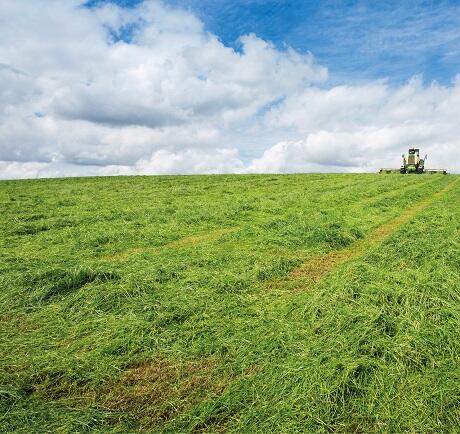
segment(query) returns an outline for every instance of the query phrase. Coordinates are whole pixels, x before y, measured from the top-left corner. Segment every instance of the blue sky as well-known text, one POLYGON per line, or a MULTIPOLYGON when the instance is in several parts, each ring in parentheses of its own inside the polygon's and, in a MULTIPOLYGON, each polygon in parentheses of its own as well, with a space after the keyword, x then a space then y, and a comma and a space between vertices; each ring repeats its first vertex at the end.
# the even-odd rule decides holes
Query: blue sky
MULTIPOLYGON (((239 49, 238 39, 242 34, 254 33, 261 38, 272 42, 281 50, 286 44, 301 52, 311 51, 319 63, 327 65, 331 73, 330 85, 379 79, 385 79, 394 84, 405 82, 413 75, 422 74, 425 82, 435 81, 448 85, 460 68, 460 1, 360 1, 338 0, 314 1, 276 0, 166 0, 166 3, 192 10, 205 24, 207 29, 218 36, 227 45, 239 49)), ((113 0, 118 4, 128 7, 140 2, 136 0, 113 0)))
POLYGON ((0 9, 0 79, 7 92, 0 92, 0 178, 88 175, 134 174, 375 171, 382 166, 398 166, 401 154, 415 145, 429 155, 429 165, 460 172, 460 152, 460 1, 375 1, 327 0, 321 1, 265 0, 127 0, 27 0, 5 2, 0 9))

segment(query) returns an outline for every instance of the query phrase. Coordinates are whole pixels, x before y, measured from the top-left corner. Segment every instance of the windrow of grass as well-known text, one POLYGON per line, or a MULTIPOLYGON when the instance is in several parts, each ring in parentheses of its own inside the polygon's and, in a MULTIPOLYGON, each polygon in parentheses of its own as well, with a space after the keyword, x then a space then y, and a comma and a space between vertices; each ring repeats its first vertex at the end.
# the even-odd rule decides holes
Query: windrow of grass
POLYGON ((0 424, 7 431, 42 431, 192 432, 453 432, 460 427, 458 385, 458 241, 459 185, 434 201, 422 214, 367 251, 334 270, 316 285, 298 286, 291 271, 319 255, 348 248, 419 201, 428 200, 456 178, 449 176, 307 175, 247 176, 98 178, 0 183, 2 237, 0 267, 1 384, 0 393, 3 413, 0 424))
POLYGON ((252 342, 253 357, 262 357, 256 363, 258 370, 232 387, 216 401, 206 403, 185 418, 186 423, 173 425, 174 429, 188 428, 192 419, 199 428, 217 420, 234 432, 401 432, 445 433, 458 432, 460 424, 460 378, 458 366, 460 361, 459 256, 459 189, 457 185, 456 190, 380 244, 376 244, 364 255, 341 266, 315 287, 289 294, 282 294, 283 288, 279 288, 276 296, 267 297, 262 306, 264 322, 247 333, 247 339, 252 342))

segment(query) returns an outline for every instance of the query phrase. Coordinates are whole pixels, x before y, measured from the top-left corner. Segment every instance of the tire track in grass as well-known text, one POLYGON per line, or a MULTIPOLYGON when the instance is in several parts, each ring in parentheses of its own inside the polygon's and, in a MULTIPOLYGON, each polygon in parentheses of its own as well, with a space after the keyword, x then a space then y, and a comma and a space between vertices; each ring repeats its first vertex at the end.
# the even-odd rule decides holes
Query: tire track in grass
POLYGON ((338 251, 334 251, 324 255, 314 257, 295 269, 290 273, 290 277, 311 283, 317 283, 335 269, 345 263, 356 258, 361 256, 371 248, 393 234, 403 225, 411 220, 422 211, 448 192, 453 189, 460 179, 460 177, 456 177, 456 179, 452 181, 445 187, 428 198, 415 204, 398 216, 385 223, 376 229, 368 236, 348 247, 338 251))
MULTIPOLYGON (((221 228, 202 233, 190 235, 162 245, 154 247, 149 247, 145 246, 141 247, 134 247, 123 250, 118 253, 103 256, 98 259, 105 261, 120 262, 124 262, 134 255, 144 253, 148 253, 152 254, 159 253, 164 248, 183 248, 192 246, 203 242, 216 240, 222 235, 228 233, 235 232, 241 228, 241 226, 230 228, 221 228)), ((340 190, 353 188, 348 181, 339 180, 332 187, 340 190)), ((260 219, 253 219, 251 223, 255 223, 262 224, 267 222, 267 218, 264 217, 260 219)), ((381 182, 381 179, 375 179, 372 184, 381 182)), ((309 183, 317 182, 314 180, 310 180, 309 183)), ((361 200, 359 200, 354 204, 358 204, 361 200)), ((404 188, 413 187, 412 185, 404 188)), ((365 198, 364 200, 369 200, 369 198, 365 198)), ((383 192, 388 194, 390 192, 383 192)))
POLYGON ((222 229, 217 229, 204 233, 188 236, 166 244, 161 247, 171 248, 188 247, 202 242, 216 240, 221 236, 227 233, 237 230, 239 228, 226 228, 222 229))
POLYGON ((123 262, 129 259, 133 255, 143 253, 158 253, 165 248, 183 248, 192 246, 203 242, 216 240, 223 235, 237 230, 238 226, 234 228, 226 228, 213 230, 203 233, 187 236, 171 242, 155 247, 134 247, 121 252, 117 254, 102 257, 101 259, 117 262, 123 262))
MULTIPOLYGON (((216 240, 217 239, 224 234, 237 231, 241 227, 235 227, 231 228, 226 228, 216 229, 206 232, 187 236, 160 246, 154 247, 133 247, 117 254, 102 257, 101 259, 117 262, 123 262, 127 260, 133 255, 144 253, 158 253, 164 248, 183 248, 190 247, 203 242, 216 240)), ((351 205, 351 208, 362 206, 362 203, 371 202, 383 198, 392 196, 396 193, 392 190, 382 192, 371 198, 367 197, 358 200, 351 205)), ((421 186, 425 186, 434 182, 435 181, 426 181, 420 185, 410 184, 397 191, 399 193, 414 189, 421 186)), ((266 217, 261 221, 266 223, 266 217)), ((324 260, 324 256, 317 260, 324 260)), ((315 269, 318 268, 316 263, 314 265, 315 269)), ((342 187, 347 189, 347 186, 342 187)))

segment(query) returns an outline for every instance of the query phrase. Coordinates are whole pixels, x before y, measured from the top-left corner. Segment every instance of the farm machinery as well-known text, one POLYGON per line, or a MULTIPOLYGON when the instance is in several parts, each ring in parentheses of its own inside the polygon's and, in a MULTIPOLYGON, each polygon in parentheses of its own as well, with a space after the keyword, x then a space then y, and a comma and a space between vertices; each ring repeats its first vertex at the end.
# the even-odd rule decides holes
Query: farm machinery
POLYGON ((403 158, 401 167, 398 169, 394 169, 384 168, 380 169, 379 173, 394 173, 409 174, 413 173, 418 174, 422 174, 426 173, 433 174, 439 173, 443 174, 447 174, 447 171, 444 169, 426 169, 425 164, 427 157, 425 154, 425 158, 420 158, 419 149, 415 148, 410 148, 407 157, 403 153, 402 158, 403 158))

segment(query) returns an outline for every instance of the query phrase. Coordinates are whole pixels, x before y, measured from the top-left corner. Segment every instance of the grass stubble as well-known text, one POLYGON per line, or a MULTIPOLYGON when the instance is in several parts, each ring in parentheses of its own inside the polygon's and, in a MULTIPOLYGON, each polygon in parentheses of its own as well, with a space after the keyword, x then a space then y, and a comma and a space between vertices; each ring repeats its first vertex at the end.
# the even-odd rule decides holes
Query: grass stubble
POLYGON ((0 290, 0 369, 1 431, 6 432, 328 432, 346 433, 455 432, 460 431, 459 311, 459 186, 457 176, 412 177, 367 175, 252 175, 230 176, 98 178, 0 182, 1 229, 0 290))

